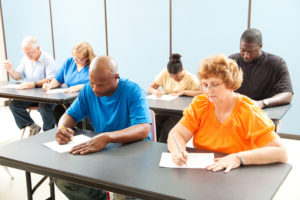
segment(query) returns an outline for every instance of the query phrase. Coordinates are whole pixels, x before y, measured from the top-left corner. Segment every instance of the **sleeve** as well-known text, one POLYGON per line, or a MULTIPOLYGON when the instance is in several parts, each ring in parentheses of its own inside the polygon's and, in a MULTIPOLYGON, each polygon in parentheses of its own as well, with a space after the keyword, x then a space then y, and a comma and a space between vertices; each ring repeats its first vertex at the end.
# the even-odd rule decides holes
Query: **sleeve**
POLYGON ((277 79, 275 86, 274 84, 274 88, 276 92, 276 94, 283 92, 289 92, 293 93, 292 85, 288 69, 286 63, 283 59, 280 59, 278 65, 278 72, 276 75, 276 81, 277 79))
POLYGON ((87 86, 90 84, 86 84, 80 91, 79 95, 78 96, 72 104, 68 109, 66 112, 68 114, 77 122, 82 121, 87 115, 86 105, 88 105, 87 99, 85 98, 89 96, 86 96, 88 92, 87 91, 87 86))
POLYGON ((129 115, 130 121, 132 126, 135 125, 143 123, 152 123, 151 120, 149 107, 146 100, 145 93, 139 86, 135 85, 132 89, 131 87, 129 94, 128 92, 129 102, 128 100, 129 115))
POLYGON ((64 75, 68 65, 69 65, 69 60, 71 59, 67 59, 63 64, 57 71, 55 75, 55 78, 58 82, 62 84, 65 83, 65 79, 64 75))
POLYGON ((180 122, 182 125, 193 133, 195 133, 199 128, 202 120, 200 119, 203 117, 208 117, 207 115, 209 112, 209 104, 207 100, 205 100, 205 96, 203 95, 195 96, 190 106, 183 110, 183 116, 180 121, 180 122))
POLYGON ((195 76, 191 74, 190 76, 189 87, 188 89, 191 90, 198 90, 200 88, 200 84, 198 80, 195 76))
POLYGON ((166 70, 164 70, 160 72, 155 78, 155 83, 160 86, 163 87, 164 85, 165 74, 166 70))
POLYGON ((56 64, 53 58, 51 57, 49 57, 49 61, 45 67, 47 68, 45 70, 46 74, 46 78, 50 79, 54 78, 56 71, 56 64))
POLYGON ((17 73, 18 71, 22 79, 23 79, 27 78, 25 76, 25 65, 24 61, 25 63, 24 57, 23 57, 20 62, 16 69, 17 73))
POLYGON ((245 108, 245 109, 242 113, 244 119, 242 119, 244 122, 246 137, 246 139, 250 140, 252 144, 253 144, 258 147, 262 147, 269 143, 275 139, 276 139, 277 135, 274 131, 275 127, 273 123, 265 114, 262 109, 255 105, 250 105, 250 110, 245 108))

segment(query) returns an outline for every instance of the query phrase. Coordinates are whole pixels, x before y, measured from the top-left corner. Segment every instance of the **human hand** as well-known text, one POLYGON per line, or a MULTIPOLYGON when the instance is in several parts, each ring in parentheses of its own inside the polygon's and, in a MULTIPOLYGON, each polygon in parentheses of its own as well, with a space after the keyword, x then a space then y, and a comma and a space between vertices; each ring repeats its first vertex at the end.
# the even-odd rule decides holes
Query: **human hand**
POLYGON ((65 93, 71 93, 78 92, 80 89, 76 86, 72 86, 68 88, 65 90, 65 93))
POLYGON ((8 60, 6 60, 2 62, 2 64, 5 70, 9 72, 11 72, 13 68, 13 67, 10 61, 8 60))
POLYGON ((105 147, 108 143, 107 137, 103 134, 99 134, 87 142, 80 144, 76 146, 71 149, 70 153, 75 154, 80 154, 82 155, 91 153, 99 151, 105 147))
POLYGON ((260 108, 264 108, 264 105, 262 101, 261 100, 259 101, 254 101, 256 105, 260 108))
POLYGON ((44 83, 42 86, 43 91, 47 91, 51 89, 51 87, 50 83, 44 83))
POLYGON ((27 89, 35 88, 35 86, 33 82, 26 82, 22 83, 19 85, 18 86, 16 89, 20 90, 27 89))
POLYGON ((188 157, 188 152, 185 150, 184 149, 181 153, 177 152, 176 153, 172 153, 172 159, 175 164, 179 166, 186 165, 188 157))
POLYGON ((74 133, 74 132, 71 128, 67 128, 63 127, 59 129, 58 130, 56 133, 56 140, 58 144, 63 145, 61 144, 66 144, 72 140, 74 133))
POLYGON ((224 173, 227 173, 231 171, 231 169, 233 169, 237 168, 241 165, 240 160, 237 154, 231 154, 221 158, 215 158, 214 161, 216 161, 212 164, 206 167, 207 170, 210 170, 214 172, 220 171, 225 169, 224 173))
POLYGON ((179 92, 175 92, 170 94, 172 96, 182 96, 183 95, 183 91, 179 92))
POLYGON ((155 94, 158 98, 162 97, 163 93, 163 91, 157 89, 155 93, 155 94))

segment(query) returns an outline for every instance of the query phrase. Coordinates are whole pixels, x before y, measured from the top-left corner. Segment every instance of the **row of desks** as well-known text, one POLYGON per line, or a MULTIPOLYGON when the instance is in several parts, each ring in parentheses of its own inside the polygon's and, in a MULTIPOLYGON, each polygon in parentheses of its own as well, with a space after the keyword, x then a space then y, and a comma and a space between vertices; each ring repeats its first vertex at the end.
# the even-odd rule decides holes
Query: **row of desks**
MULTIPOLYGON (((54 140, 54 135, 56 130, 52 130, 0 148, 0 164, 20 169, 25 170, 27 175, 27 186, 31 187, 30 180, 30 172, 36 173, 77 183, 145 199, 271 199, 291 169, 291 164, 276 164, 256 166, 244 166, 231 172, 226 175, 222 172, 215 173, 209 172, 203 169, 171 169, 161 168, 158 166, 160 158, 162 152, 167 152, 167 144, 148 142, 143 141, 125 145, 115 144, 109 144, 103 151, 88 155, 82 156, 76 156, 69 154, 59 154, 46 148, 41 144, 54 140)), ((2 86, 8 83, 0 83, 0 92, 0 97, 11 98, 20 100, 59 104, 71 103, 77 97, 78 93, 67 94, 63 93, 53 94, 47 94, 41 89, 18 90, 11 88, 3 88, 2 86)), ((183 109, 191 103, 192 97, 180 97, 170 101, 148 100, 149 107, 155 111, 181 115, 183 109)), ((289 108, 289 104, 264 110, 271 119, 278 120, 282 118, 289 108)), ((83 133, 91 136, 93 133, 88 131, 78 130, 78 133, 83 133)), ((29 188, 28 189, 28 199, 32 198, 29 188)), ((190 149, 190 151, 202 151, 200 150, 190 149)), ((214 154, 218 157, 221 154, 214 154)))

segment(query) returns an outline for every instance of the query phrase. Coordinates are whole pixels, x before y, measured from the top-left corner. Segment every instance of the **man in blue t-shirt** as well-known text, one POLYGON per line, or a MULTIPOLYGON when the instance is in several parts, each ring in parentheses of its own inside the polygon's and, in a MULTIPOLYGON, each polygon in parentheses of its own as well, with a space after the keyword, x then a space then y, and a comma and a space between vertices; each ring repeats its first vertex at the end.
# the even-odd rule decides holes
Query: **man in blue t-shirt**
MULTIPOLYGON (((62 117, 59 122, 58 126, 59 128, 56 134, 56 141, 60 144, 65 144, 71 141, 74 132, 71 128, 75 127, 77 122, 88 116, 92 123, 94 130, 99 133, 89 141, 74 147, 70 152, 73 154, 86 154, 96 152, 101 150, 109 143, 126 143, 145 139, 149 137, 151 119, 148 105, 143 91, 138 85, 126 79, 120 79, 117 70, 117 64, 111 57, 105 56, 98 56, 91 62, 89 76, 90 81, 82 88, 78 97, 62 117), (62 129, 63 125, 66 129, 62 129)), ((106 199, 106 195, 105 191, 100 190, 75 184, 60 180, 55 181, 60 190, 70 199, 78 199, 79 195, 84 199, 106 199), (75 192, 80 190, 80 193, 75 192)))

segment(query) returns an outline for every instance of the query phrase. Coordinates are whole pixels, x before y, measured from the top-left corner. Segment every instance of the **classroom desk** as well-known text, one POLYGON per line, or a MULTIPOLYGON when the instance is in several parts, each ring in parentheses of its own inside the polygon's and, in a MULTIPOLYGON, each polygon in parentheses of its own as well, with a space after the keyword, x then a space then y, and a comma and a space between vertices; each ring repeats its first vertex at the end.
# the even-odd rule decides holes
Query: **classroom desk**
MULTIPOLYGON (((211 172, 204 169, 178 169, 160 168, 159 163, 162 152, 166 152, 167 148, 166 144, 147 141, 142 141, 124 145, 116 144, 110 144, 100 152, 87 155, 72 155, 68 153, 60 154, 53 151, 42 145, 45 142, 53 141, 56 129, 4 146, 0 148, 0 164, 3 165, 24 170, 28 173, 32 172, 81 184, 144 199, 192 199, 253 200, 264 200, 272 198, 292 168, 290 164, 282 163, 254 166, 243 166, 226 174, 222 172, 211 172)), ((76 132, 91 135, 90 131, 77 130, 76 132)), ((218 157, 221 154, 214 154, 218 157)))
MULTIPOLYGON (((170 115, 176 114, 177 115, 181 115, 182 117, 182 112, 185 108, 189 106, 192 101, 193 97, 182 96, 169 101, 147 99, 148 104, 150 109, 151 109, 155 112, 162 113, 170 115)), ((263 109, 270 119, 275 120, 273 121, 280 120, 284 116, 291 106, 291 103, 286 105, 279 106, 263 109)))
POLYGON ((18 90, 14 88, 4 88, 3 86, 10 84, 14 84, 10 82, 0 82, 0 97, 5 98, 9 98, 18 100, 29 101, 45 103, 62 105, 64 104, 71 103, 75 100, 78 95, 78 93, 56 93, 48 94, 43 91, 42 88, 37 88, 22 90, 18 90))

